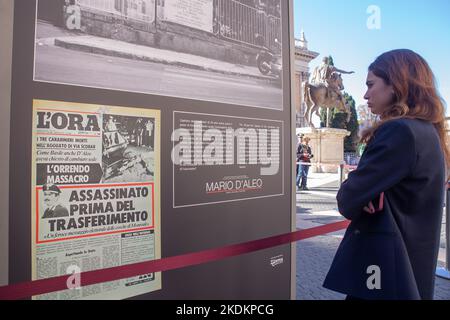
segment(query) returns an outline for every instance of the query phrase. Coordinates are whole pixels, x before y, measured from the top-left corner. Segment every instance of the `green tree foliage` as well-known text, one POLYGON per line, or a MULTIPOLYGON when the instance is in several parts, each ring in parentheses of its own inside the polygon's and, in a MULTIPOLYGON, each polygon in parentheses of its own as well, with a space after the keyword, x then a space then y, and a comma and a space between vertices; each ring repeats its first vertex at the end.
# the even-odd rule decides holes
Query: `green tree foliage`
POLYGON ((334 66, 334 61, 332 56, 331 55, 327 58, 329 58, 329 64, 333 66, 334 66))
POLYGON ((346 126, 346 129, 351 132, 350 136, 346 137, 344 144, 344 148, 345 152, 355 152, 356 150, 359 138, 358 137, 359 125, 357 117, 356 106, 355 101, 352 96, 347 93, 344 93, 344 98, 346 101, 348 106, 350 106, 351 114, 350 119, 346 126))

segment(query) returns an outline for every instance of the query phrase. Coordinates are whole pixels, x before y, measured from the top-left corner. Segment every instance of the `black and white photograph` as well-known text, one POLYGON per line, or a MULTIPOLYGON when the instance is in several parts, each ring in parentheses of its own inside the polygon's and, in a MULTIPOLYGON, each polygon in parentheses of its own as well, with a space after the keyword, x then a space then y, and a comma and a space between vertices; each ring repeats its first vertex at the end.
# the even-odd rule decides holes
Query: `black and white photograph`
POLYGON ((154 132, 154 119, 149 118, 114 115, 107 114, 103 116, 103 154, 102 158, 103 166, 103 182, 149 182, 153 181, 154 171, 154 141, 155 137, 154 132))
POLYGON ((167 96, 278 110, 283 110, 283 79, 281 0, 37 0, 34 77, 36 81, 167 96))
POLYGON ((42 211, 44 212, 42 219, 45 219, 59 217, 64 217, 69 216, 69 212, 64 205, 60 203, 60 197, 61 191, 57 185, 51 184, 47 184, 42 187, 43 195, 43 205, 44 207, 42 211))

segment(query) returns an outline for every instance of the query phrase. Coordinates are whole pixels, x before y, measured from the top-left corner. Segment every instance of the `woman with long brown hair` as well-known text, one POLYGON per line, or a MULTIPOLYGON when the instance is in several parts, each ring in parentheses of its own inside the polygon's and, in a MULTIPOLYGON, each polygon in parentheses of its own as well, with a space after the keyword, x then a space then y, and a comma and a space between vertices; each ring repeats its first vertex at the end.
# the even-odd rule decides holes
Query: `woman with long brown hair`
POLYGON ((387 52, 381 55, 370 65, 366 83, 368 88, 365 97, 372 112, 380 116, 377 124, 363 133, 362 141, 368 143, 356 170, 350 173, 348 178, 342 185, 337 195, 338 207, 341 214, 351 221, 337 252, 324 284, 326 288, 346 294, 348 299, 433 299, 435 271, 437 263, 445 189, 447 180, 447 169, 450 165, 450 154, 446 129, 445 108, 436 88, 435 78, 427 62, 420 55, 410 50, 402 49, 387 52))

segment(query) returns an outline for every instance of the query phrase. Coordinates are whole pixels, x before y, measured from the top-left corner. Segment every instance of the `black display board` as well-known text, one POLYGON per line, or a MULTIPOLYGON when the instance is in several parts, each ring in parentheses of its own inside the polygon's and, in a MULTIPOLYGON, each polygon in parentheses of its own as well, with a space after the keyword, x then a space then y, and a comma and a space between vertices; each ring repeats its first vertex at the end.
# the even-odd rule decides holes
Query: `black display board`
MULTIPOLYGON (((149 7, 156 1, 103 1, 15 0, 14 16, 11 119, 9 266, 10 284, 32 280, 32 192, 33 152, 34 100, 40 100, 128 108, 160 111, 160 165, 158 174, 160 178, 160 249, 162 258, 235 244, 290 232, 292 224, 292 156, 291 49, 292 1, 265 1, 262 7, 250 5, 245 1, 198 1, 166 0, 164 6, 149 7), (260 64, 261 72, 256 65, 268 51, 282 55, 282 73, 277 75, 277 62, 260 64)), ((211 263, 161 273, 161 289, 131 298, 138 299, 291 299, 292 245, 285 245, 211 263)), ((124 135, 127 143, 157 151, 149 142, 137 142, 129 129, 124 135)), ((136 119, 122 115, 119 120, 138 126, 136 119)))

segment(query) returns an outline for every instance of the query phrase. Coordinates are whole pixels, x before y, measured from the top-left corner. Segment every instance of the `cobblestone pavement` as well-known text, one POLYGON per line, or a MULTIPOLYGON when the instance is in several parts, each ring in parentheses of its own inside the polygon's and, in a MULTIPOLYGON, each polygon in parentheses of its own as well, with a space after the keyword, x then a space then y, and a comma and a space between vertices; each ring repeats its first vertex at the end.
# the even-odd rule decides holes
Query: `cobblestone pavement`
MULTIPOLYGON (((343 236, 344 231, 335 232, 335 233, 303 240, 297 243, 297 300, 343 300, 346 296, 321 287, 330 266, 338 246, 343 236)), ((338 188, 338 182, 337 181, 313 188, 306 192, 297 192, 297 228, 302 229, 309 228, 342 220, 342 218, 337 211, 337 206, 335 198, 338 188)), ((437 277, 436 276, 435 295, 435 300, 450 300, 450 281, 437 277)), ((441 248, 445 248, 445 225, 443 225, 443 231, 441 237, 441 248)), ((444 250, 441 250, 439 266, 444 266, 445 255, 441 255, 444 250)))

